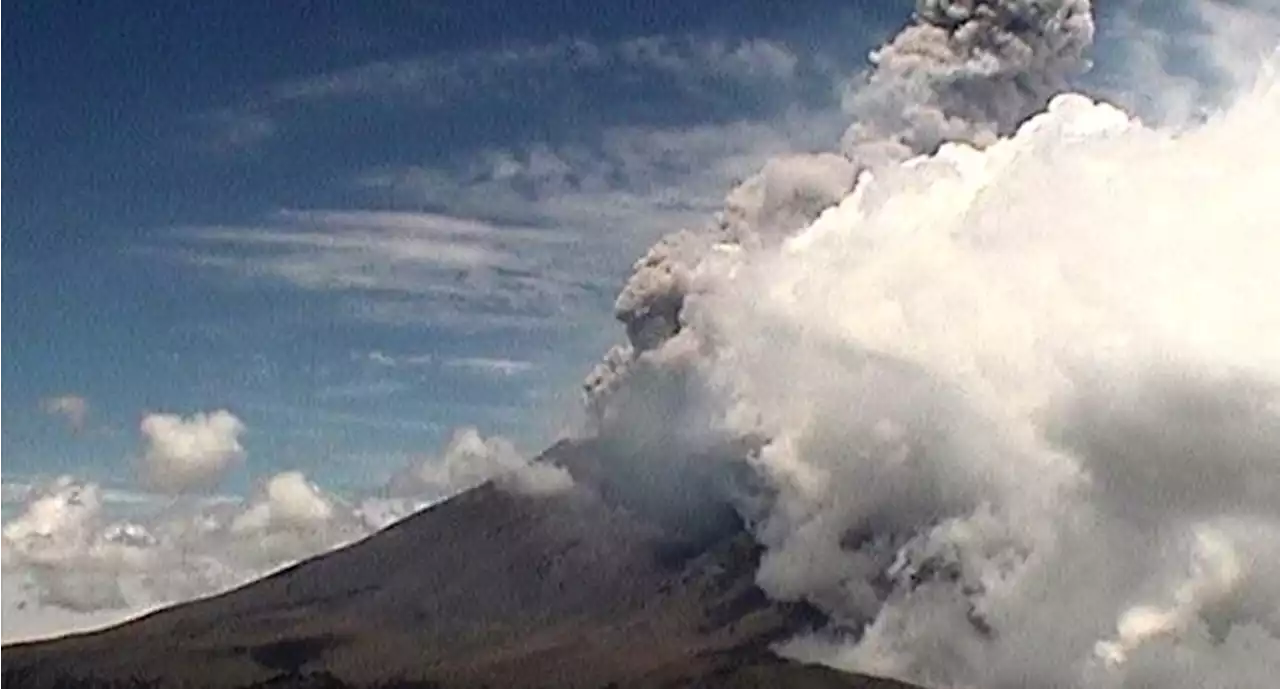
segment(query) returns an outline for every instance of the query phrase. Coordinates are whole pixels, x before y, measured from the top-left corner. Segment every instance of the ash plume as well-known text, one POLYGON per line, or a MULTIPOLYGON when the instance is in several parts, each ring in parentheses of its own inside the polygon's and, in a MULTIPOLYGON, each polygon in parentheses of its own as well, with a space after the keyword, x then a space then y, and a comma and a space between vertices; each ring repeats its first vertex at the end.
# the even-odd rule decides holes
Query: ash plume
POLYGON ((597 425, 607 416, 610 397, 624 384, 634 361, 670 340, 685 326, 680 315, 692 276, 713 245, 729 243, 749 247, 772 243, 803 227, 849 192, 860 170, 931 151, 944 141, 963 141, 985 146, 1043 107, 1053 95, 1066 89, 1071 77, 1089 68, 1085 55, 1094 33, 1089 0, 920 0, 911 23, 871 56, 871 70, 849 82, 843 105, 855 120, 843 137, 840 154, 797 155, 773 161, 728 194, 724 211, 707 227, 676 232, 661 239, 636 265, 615 306, 615 315, 626 327, 628 343, 609 352, 584 383, 588 409, 597 425))
POLYGON ((1084 68, 1093 31, 1088 2, 929 2, 920 4, 914 22, 873 56, 873 69, 851 85, 845 106, 855 118, 838 155, 800 156, 773 163, 734 191, 711 227, 664 237, 639 263, 616 305, 629 337, 588 378, 588 400, 601 438, 625 437, 649 472, 682 472, 680 453, 751 470, 755 489, 702 497, 733 501, 765 551, 756 581, 772 599, 812 603, 831 618, 830 629, 779 646, 785 656, 942 687, 1270 687, 1280 666, 1280 369, 1276 263, 1280 141, 1272 125, 1280 115, 1280 64, 1275 57, 1252 87, 1203 121, 1176 131, 1144 125, 1126 111, 1066 90, 1084 68))
POLYGON ((1093 41, 1094 27, 1089 0, 921 0, 917 3, 916 20, 870 57, 874 68, 863 78, 849 84, 844 105, 855 121, 843 137, 842 148, 850 159, 872 164, 930 152, 944 142, 966 142, 986 146, 1044 107, 1052 96, 1069 89, 1071 79, 1089 68, 1086 53, 1093 41))

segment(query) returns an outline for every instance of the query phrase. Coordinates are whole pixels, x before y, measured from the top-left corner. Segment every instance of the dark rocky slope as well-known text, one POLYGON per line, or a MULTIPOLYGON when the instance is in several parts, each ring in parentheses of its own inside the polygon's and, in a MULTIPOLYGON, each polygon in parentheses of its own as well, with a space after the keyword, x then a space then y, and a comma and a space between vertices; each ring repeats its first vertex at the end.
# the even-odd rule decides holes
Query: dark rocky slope
POLYGON ((349 547, 315 558, 225 594, 177 606, 104 631, 3 648, 3 684, 7 689, 69 687, 587 687, 827 687, 904 688, 902 683, 843 674, 779 659, 768 650, 773 642, 822 622, 807 606, 773 604, 753 585, 757 548, 731 510, 715 508, 697 516, 695 529, 676 528, 624 499, 617 486, 605 483, 592 446, 561 444, 543 459, 572 467, 580 486, 568 494, 546 497, 517 496, 487 484, 413 516, 349 547))

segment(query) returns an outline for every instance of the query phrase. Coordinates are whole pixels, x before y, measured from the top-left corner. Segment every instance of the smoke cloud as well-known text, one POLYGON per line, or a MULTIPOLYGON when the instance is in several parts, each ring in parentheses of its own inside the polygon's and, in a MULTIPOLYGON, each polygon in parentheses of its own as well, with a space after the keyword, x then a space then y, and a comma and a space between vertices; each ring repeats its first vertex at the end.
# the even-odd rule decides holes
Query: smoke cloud
POLYGON ((1083 55, 1093 40, 1094 28, 1088 0, 920 1, 912 23, 871 56, 872 69, 849 83, 843 104, 855 121, 843 137, 842 154, 799 155, 775 160, 728 195, 725 210, 707 227, 677 232, 661 240, 634 267, 634 272, 615 304, 616 317, 626 325, 628 344, 611 350, 584 383, 588 407, 598 428, 607 422, 610 400, 625 383, 634 362, 663 345, 688 325, 680 315, 693 275, 714 245, 727 243, 752 248, 802 228, 848 193, 859 170, 898 161, 910 155, 931 152, 944 142, 958 140, 986 146, 1043 107, 1053 95, 1065 89, 1070 78, 1089 68, 1083 55))
POLYGON ((914 22, 873 56, 873 69, 851 84, 845 107, 855 118, 838 156, 801 156, 772 165, 734 191, 712 226, 664 237, 638 264, 616 305, 629 342, 609 353, 585 384, 597 435, 665 449, 753 470, 752 488, 732 495, 765 550, 757 581, 773 599, 809 601, 831 616, 831 628, 778 648, 785 654, 850 670, 894 676, 937 687, 1268 687, 1280 669, 1280 341, 1277 279, 1280 161, 1278 58, 1225 108, 1177 130, 1147 126, 1117 107, 1069 91, 1071 79, 1085 70, 1094 30, 1088 2, 921 2, 914 22))
POLYGON ((899 676, 939 686, 1267 686, 1280 648, 1280 558, 1280 353, 1280 308, 1274 299, 1280 204, 1267 191, 1280 182, 1280 140, 1271 126, 1280 111, 1280 87, 1272 73, 1244 100, 1199 129, 1175 134, 1148 129, 1118 110, 1077 95, 1060 96, 1010 138, 984 149, 947 144, 937 154, 863 176, 855 192, 775 252, 731 253, 693 289, 686 317, 716 345, 699 364, 708 386, 718 392, 727 436, 762 433, 770 442, 750 459, 776 492, 757 520, 757 534, 767 549, 758 581, 775 598, 810 600, 830 613, 852 641, 809 640, 787 651, 852 669, 899 676))
POLYGON ((152 488, 167 493, 180 493, 209 487, 215 484, 234 462, 244 459, 244 451, 238 439, 245 429, 245 425, 235 416, 224 409, 208 413, 197 413, 187 418, 171 414, 149 414, 142 421, 140 427, 146 446, 142 459, 143 480, 152 488))
POLYGON ((849 84, 844 107, 856 120, 843 136, 843 150, 851 159, 870 164, 903 159, 911 154, 930 152, 944 142, 968 142, 983 146, 1006 134, 1047 103, 1051 97, 1069 88, 1070 80, 1089 68, 1085 55, 1093 40, 1094 28, 1089 0, 922 0, 917 3, 916 20, 870 57, 874 67, 865 77, 849 84))

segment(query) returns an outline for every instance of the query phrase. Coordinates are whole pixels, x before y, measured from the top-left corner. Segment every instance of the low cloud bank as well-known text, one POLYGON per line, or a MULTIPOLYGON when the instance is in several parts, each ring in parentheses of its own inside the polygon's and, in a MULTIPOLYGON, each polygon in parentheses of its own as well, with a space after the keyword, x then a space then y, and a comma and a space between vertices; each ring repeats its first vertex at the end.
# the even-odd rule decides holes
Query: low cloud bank
POLYGON ((169 604, 216 594, 298 561, 360 539, 393 522, 459 492, 491 480, 501 489, 541 498, 571 489, 573 481, 562 468, 528 461, 503 437, 483 437, 476 428, 458 429, 439 454, 404 468, 388 485, 351 500, 325 490, 298 471, 284 471, 263 478, 248 499, 228 499, 190 493, 197 486, 207 486, 232 461, 242 461, 246 454, 237 439, 247 426, 225 411, 182 418, 174 415, 151 415, 142 427, 147 453, 144 486, 161 492, 134 494, 123 504, 117 492, 67 475, 5 496, 21 506, 0 532, 6 593, 4 637, 6 642, 53 633, 65 633, 115 622, 169 604))

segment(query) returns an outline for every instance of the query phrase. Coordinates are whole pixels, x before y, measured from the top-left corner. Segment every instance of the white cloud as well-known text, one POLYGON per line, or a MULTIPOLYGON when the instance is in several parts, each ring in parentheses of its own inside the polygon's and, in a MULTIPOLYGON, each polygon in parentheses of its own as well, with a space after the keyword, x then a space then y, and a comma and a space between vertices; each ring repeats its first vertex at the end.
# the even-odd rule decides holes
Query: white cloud
POLYGON ((412 431, 439 431, 439 424, 421 416, 408 415, 398 416, 394 415, 356 412, 317 408, 313 405, 302 405, 267 403, 246 403, 243 408, 253 411, 258 415, 275 417, 285 419, 294 424, 305 425, 302 432, 314 431, 321 432, 319 428, 331 426, 342 427, 354 426, 373 429, 388 429, 412 431))
MULTIPOLYGON (((678 229, 706 225, 732 185, 781 152, 830 145, 844 125, 835 107, 824 111, 794 110, 775 120, 720 123, 675 128, 619 127, 604 132, 598 146, 536 144, 522 150, 488 150, 453 168, 411 167, 370 172, 361 179, 362 186, 393 195, 401 204, 438 208, 459 217, 492 217, 493 237, 508 230, 511 223, 532 224, 554 230, 522 229, 521 242, 471 256, 483 267, 472 269, 429 270, 397 259, 380 240, 357 236, 342 240, 308 237, 317 247, 288 252, 265 264, 248 259, 248 269, 269 272, 306 287, 364 287, 367 292, 347 303, 359 318, 394 324, 421 322, 458 329, 560 327, 599 313, 632 256, 659 235, 678 229), (400 294, 368 293, 377 288, 397 289, 400 294)), ((483 244, 490 239, 475 237, 456 241, 483 244)), ((382 222, 387 216, 370 216, 370 222, 382 222)), ((247 261, 230 259, 243 268, 247 261)))
POLYGON ((321 492, 318 487, 307 481, 304 475, 297 471, 288 471, 274 475, 267 480, 258 499, 253 502, 245 512, 237 516, 231 523, 231 529, 237 532, 266 530, 271 527, 286 529, 307 528, 330 521, 335 513, 335 507, 321 492))
POLYGON ((408 467, 394 478, 388 486, 392 495, 442 498, 482 483, 498 474, 518 468, 524 464, 522 456, 511 442, 501 437, 483 437, 475 427, 456 428, 438 456, 424 458, 408 467))
POLYGON ((385 398, 411 389, 412 385, 402 380, 395 380, 383 379, 328 386, 318 389, 314 396, 321 400, 385 398))
POLYGON ((245 430, 245 425, 235 416, 224 409, 208 413, 197 413, 187 418, 171 414, 148 414, 139 425, 146 444, 142 459, 143 480, 152 488, 169 493, 180 493, 190 490, 207 488, 215 484, 232 464, 243 459, 245 452, 238 439, 245 430))
POLYGON ((453 53, 394 61, 377 62, 304 79, 279 84, 271 88, 270 104, 345 98, 414 95, 422 103, 439 105, 456 104, 458 96, 509 81, 512 74, 525 75, 538 72, 573 72, 579 78, 594 72, 616 76, 631 72, 650 72, 679 80, 691 87, 704 80, 716 79, 760 86, 785 84, 794 76, 800 59, 786 45, 765 39, 747 39, 733 42, 688 36, 646 36, 603 45, 578 38, 497 51, 488 50, 453 53))
POLYGON ((591 239, 557 230, 485 222, 433 214, 346 211, 282 212, 271 218, 272 225, 256 228, 199 228, 186 235, 194 250, 186 259, 203 265, 231 270, 248 276, 283 280, 301 289, 327 291, 350 295, 358 316, 378 321, 380 312, 399 308, 416 313, 416 319, 436 325, 519 324, 554 320, 590 299, 606 277, 590 270, 575 270, 572 251, 600 252, 587 246, 591 239))
POLYGON ((497 149, 478 152, 472 159, 454 167, 409 167, 369 172, 361 181, 365 186, 388 191, 404 202, 443 208, 459 216, 511 218, 564 229, 583 239, 600 238, 607 243, 587 245, 612 249, 624 245, 637 250, 664 232, 705 223, 734 185, 755 172, 772 157, 798 150, 814 150, 831 146, 844 126, 844 117, 834 105, 824 110, 792 109, 776 117, 668 127, 620 126, 604 130, 594 145, 536 143, 519 150, 497 149))
MULTIPOLYGON (((542 84, 529 71, 571 71, 575 89, 588 69, 625 82, 636 69, 693 97, 726 84, 748 85, 777 102, 744 119, 659 127, 607 127, 571 142, 544 142, 456 155, 452 162, 367 170, 358 183, 381 203, 392 196, 397 207, 430 209, 433 213, 386 213, 359 211, 286 211, 264 219, 259 227, 198 228, 178 253, 184 260, 253 277, 283 280, 302 289, 338 292, 338 308, 357 319, 396 325, 420 323, 456 330, 553 328, 599 314, 628 258, 663 232, 704 223, 736 180, 749 174, 769 157, 790 150, 828 147, 845 125, 833 92, 815 110, 799 106, 780 112, 776 104, 792 101, 803 69, 827 70, 797 56, 786 45, 763 39, 728 41, 690 37, 641 37, 603 46, 579 40, 493 52, 443 55, 391 63, 378 63, 275 86, 267 100, 253 106, 255 115, 292 103, 406 94, 458 108, 458 94, 493 95, 493 79, 542 84)), ((724 116, 708 111, 704 121, 724 116)))
POLYGON ((800 58, 784 44, 766 39, 747 39, 731 43, 717 39, 698 39, 690 37, 650 36, 630 39, 610 47, 624 64, 647 68, 666 73, 672 77, 693 82, 706 78, 732 80, 741 83, 757 83, 784 82, 795 77, 800 58))
POLYGON ((354 360, 362 360, 381 368, 393 368, 406 367, 413 368, 429 366, 437 362, 438 357, 429 353, 407 354, 392 354, 380 349, 351 354, 354 360))
POLYGON ((127 618, 161 606, 223 591, 301 559, 358 539, 385 524, 372 524, 360 511, 309 482, 301 473, 288 471, 267 478, 248 502, 181 497, 125 517, 120 503, 104 499, 107 492, 97 485, 65 477, 34 489, 21 513, 6 523, 1 536, 5 591, 5 641, 70 631, 127 618))
POLYGON ((80 395, 68 394, 44 399, 41 403, 41 409, 49 414, 58 416, 64 419, 73 431, 83 430, 90 412, 90 405, 87 399, 80 395))
POLYGON ((499 484, 521 493, 540 495, 562 492, 572 486, 572 478, 561 468, 529 462, 510 441, 499 436, 483 437, 475 427, 456 428, 438 456, 425 458, 406 468, 392 479, 388 486, 389 495, 435 500, 451 496, 492 479, 499 479, 499 484))
POLYGON ((534 370, 537 366, 531 361, 502 358, 480 357, 463 357, 446 360, 445 365, 452 368, 461 369, 481 374, 505 376, 513 376, 534 370))
POLYGON ((117 574, 138 565, 146 555, 104 532, 102 492, 97 485, 77 482, 69 477, 61 477, 33 496, 21 515, 5 524, 1 534, 5 570, 16 567, 40 573, 40 602, 78 612, 117 608, 124 606, 124 593, 119 585, 117 574))
POLYGON ((212 134, 210 144, 219 151, 250 150, 288 127, 289 118, 301 107, 352 101, 395 99, 419 109, 456 109, 470 106, 491 107, 495 97, 503 99, 538 98, 544 105, 571 100, 547 95, 560 87, 568 94, 580 92, 582 80, 605 79, 620 86, 647 79, 677 92, 677 97, 704 100, 709 92, 724 92, 739 98, 745 92, 775 103, 787 103, 815 81, 822 83, 832 80, 829 62, 800 56, 784 43, 764 38, 729 40, 709 37, 664 35, 639 37, 603 44, 582 39, 566 39, 543 44, 437 54, 370 63, 268 85, 261 96, 236 107, 220 108, 200 117, 212 134))
POLYGON ((79 612, 56 605, 44 603, 34 591, 36 585, 29 574, 21 572, 6 572, 2 582, 3 589, 0 593, 0 639, 5 643, 54 637, 72 633, 94 630, 120 623, 147 612, 153 608, 102 610, 90 612, 79 612))
POLYGON ((337 497, 324 491, 298 471, 285 471, 267 478, 244 509, 220 524, 219 538, 229 543, 233 562, 247 572, 264 573, 336 547, 362 537, 381 525, 369 524, 359 510, 337 497))
POLYGON ((221 592, 303 559, 357 540, 409 514, 492 478, 504 490, 538 498, 571 489, 573 479, 560 467, 529 463, 502 437, 483 438, 474 428, 457 429, 439 456, 408 466, 381 494, 367 495, 352 503, 319 487, 299 471, 284 471, 265 478, 247 500, 182 495, 169 497, 109 489, 67 476, 33 486, 6 485, 6 502, 21 501, 21 511, 5 522, 0 538, 5 587, 3 639, 7 642, 74 631, 117 622, 164 605, 221 592))

